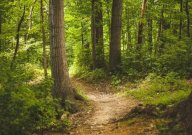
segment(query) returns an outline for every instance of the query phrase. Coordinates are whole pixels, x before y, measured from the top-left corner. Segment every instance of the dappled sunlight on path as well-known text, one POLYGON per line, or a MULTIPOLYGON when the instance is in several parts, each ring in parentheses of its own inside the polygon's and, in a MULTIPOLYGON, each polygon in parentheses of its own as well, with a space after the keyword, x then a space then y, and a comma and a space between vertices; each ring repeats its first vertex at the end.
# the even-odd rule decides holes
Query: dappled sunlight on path
MULTIPOLYGON (((70 131, 65 135, 121 135, 157 135, 157 132, 155 127, 152 121, 149 120, 134 124, 130 126, 127 123, 119 122, 119 120, 123 119, 125 115, 126 115, 135 107, 139 104, 139 102, 135 100, 130 97, 130 98, 118 96, 115 94, 113 89, 111 86, 104 84, 100 84, 96 85, 90 84, 80 81, 73 79, 73 84, 78 88, 79 88, 85 92, 91 103, 90 108, 84 112, 80 112, 71 116, 71 120, 72 120, 74 124, 70 131)), ((61 135, 59 134, 53 134, 56 135, 61 135)))

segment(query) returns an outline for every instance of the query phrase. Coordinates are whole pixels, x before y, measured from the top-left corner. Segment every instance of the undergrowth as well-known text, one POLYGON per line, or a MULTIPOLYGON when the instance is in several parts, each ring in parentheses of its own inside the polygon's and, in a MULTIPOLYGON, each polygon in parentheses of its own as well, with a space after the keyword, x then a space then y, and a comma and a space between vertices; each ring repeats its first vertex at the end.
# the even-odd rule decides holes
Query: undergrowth
MULTIPOLYGON (((69 125, 70 127, 70 122, 67 117, 63 117, 60 119, 63 114, 67 113, 59 104, 59 100, 54 99, 51 94, 52 81, 49 74, 49 78, 45 80, 43 76, 43 72, 40 66, 35 65, 37 64, 25 63, 26 64, 18 63, 14 69, 10 69, 9 55, 8 57, 0 62, 0 67, 1 65, 0 72, 0 124, 0 134, 5 135, 29 135, 33 133, 38 133, 47 131, 50 129, 54 129, 65 130, 69 125)), ((0 55, 0 59, 4 59, 1 57, 0 55)))
POLYGON ((72 76, 78 79, 81 79, 88 82, 96 82, 100 81, 105 80, 107 79, 107 75, 104 69, 99 69, 91 70, 87 67, 80 67, 82 68, 78 67, 79 68, 75 67, 71 67, 70 72, 71 76, 72 76))
POLYGON ((179 102, 187 97, 190 93, 192 89, 192 85, 185 80, 178 77, 176 73, 171 72, 164 76, 157 75, 153 73, 148 75, 143 81, 139 82, 138 83, 137 87, 135 88, 128 89, 125 94, 128 96, 132 96, 141 101, 145 104, 149 104, 158 105, 160 104, 169 105, 179 102))

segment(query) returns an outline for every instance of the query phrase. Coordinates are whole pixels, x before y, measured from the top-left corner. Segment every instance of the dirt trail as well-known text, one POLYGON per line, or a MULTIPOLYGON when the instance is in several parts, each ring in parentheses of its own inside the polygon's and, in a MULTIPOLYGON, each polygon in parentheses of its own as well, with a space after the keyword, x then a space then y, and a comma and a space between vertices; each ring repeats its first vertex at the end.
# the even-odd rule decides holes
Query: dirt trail
POLYGON ((71 129, 69 133, 66 134, 71 135, 154 135, 158 134, 153 124, 153 121, 149 120, 144 120, 141 122, 133 124, 129 126, 128 125, 127 123, 118 122, 118 120, 122 119, 125 115, 129 113, 131 109, 138 105, 138 101, 135 100, 131 98, 121 97, 114 94, 114 89, 110 86, 105 84, 95 85, 90 84, 75 80, 72 81, 75 85, 75 86, 83 90, 88 97, 91 101, 91 104, 89 109, 83 112, 80 112, 71 116, 71 120, 74 122, 74 126, 71 129))

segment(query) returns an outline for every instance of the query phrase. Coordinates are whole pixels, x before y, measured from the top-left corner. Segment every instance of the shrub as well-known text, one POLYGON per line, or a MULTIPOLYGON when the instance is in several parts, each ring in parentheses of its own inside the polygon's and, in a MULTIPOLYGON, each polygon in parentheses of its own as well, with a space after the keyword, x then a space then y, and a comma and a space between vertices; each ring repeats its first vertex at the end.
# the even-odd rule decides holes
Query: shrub
POLYGON ((118 85, 122 82, 120 78, 116 75, 112 75, 111 79, 111 83, 113 86, 117 86, 118 85))
POLYGON ((0 54, 0 59, 7 58, 0 61, 0 120, 0 135, 30 135, 34 133, 38 133, 41 131, 49 129, 53 126, 55 128, 62 125, 63 128, 67 127, 70 124, 67 118, 61 120, 57 118, 60 118, 64 111, 60 106, 58 101, 52 98, 51 93, 52 80, 50 79, 43 80, 43 71, 36 65, 27 63, 25 64, 19 64, 18 62, 14 70, 10 70, 9 56, 2 56, 2 58, 0 54))
MULTIPOLYGON (((40 131, 40 130, 44 130, 53 126, 56 125, 57 120, 56 117, 58 114, 57 108, 59 108, 57 101, 53 100, 53 99, 49 93, 45 96, 39 97, 40 94, 35 93, 36 91, 32 89, 31 89, 26 85, 17 85, 17 87, 9 87, 14 85, 7 84, 8 87, 5 87, 5 89, 0 91, 0 123, 4 123, 0 125, 1 131, 0 129, 0 134, 5 135, 14 135, 18 134, 21 135, 25 135, 40 131)), ((41 91, 41 89, 38 90, 41 91)))
POLYGON ((79 72, 75 74, 75 78, 76 76, 77 78, 82 79, 86 81, 91 82, 99 81, 103 80, 107 78, 106 72, 102 69, 91 70, 93 71, 84 69, 83 70, 79 70, 79 72))

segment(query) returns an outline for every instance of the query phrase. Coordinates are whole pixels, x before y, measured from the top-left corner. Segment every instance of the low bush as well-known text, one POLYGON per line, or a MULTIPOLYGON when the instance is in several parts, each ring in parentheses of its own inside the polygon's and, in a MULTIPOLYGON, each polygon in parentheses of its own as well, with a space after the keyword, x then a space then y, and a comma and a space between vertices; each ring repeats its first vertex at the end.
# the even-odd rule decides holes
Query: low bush
POLYGON ((82 68, 81 70, 77 70, 79 71, 74 74, 74 75, 76 78, 84 80, 90 82, 95 82, 104 80, 108 77, 107 76, 106 72, 102 69, 89 70, 86 68, 82 68))
MULTIPOLYGON (((7 59, 0 61, 0 120, 0 135, 30 135, 34 133, 39 133, 43 131, 44 132, 52 128, 59 128, 62 124, 62 129, 65 129, 70 123, 67 117, 60 119, 64 112, 60 105, 58 100, 53 99, 51 92, 52 80, 48 79, 44 80, 43 77, 43 71, 37 65, 25 63, 26 64, 17 64, 14 69, 10 69, 10 64, 8 56, 7 59), (3 61, 7 61, 7 63, 3 61)), ((0 59, 2 58, 0 55, 0 59)))

